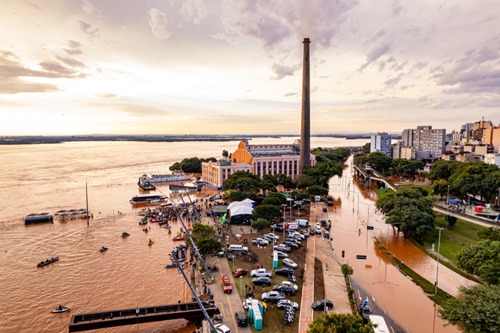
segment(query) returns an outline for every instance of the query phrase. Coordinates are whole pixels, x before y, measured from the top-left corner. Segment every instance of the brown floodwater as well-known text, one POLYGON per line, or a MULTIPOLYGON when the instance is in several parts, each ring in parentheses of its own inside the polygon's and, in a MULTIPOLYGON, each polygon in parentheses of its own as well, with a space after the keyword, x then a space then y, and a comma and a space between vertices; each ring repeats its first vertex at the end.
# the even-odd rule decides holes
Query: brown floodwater
MULTIPOLYGON (((138 210, 130 205, 129 200, 138 193, 137 180, 144 173, 167 172, 170 165, 187 157, 220 157, 223 150, 235 151, 238 142, 185 142, 163 143, 125 142, 74 142, 61 144, 0 146, 0 176, 0 294, 2 298, 0 305, 0 332, 67 332, 70 314, 168 304, 191 299, 191 294, 183 278, 177 271, 163 268, 169 261, 168 254, 174 245, 166 229, 153 224, 149 233, 145 235, 139 223, 138 210), (25 226, 22 219, 26 214, 46 212, 54 214, 57 210, 85 208, 85 183, 88 187, 89 208, 94 215, 88 226, 84 219, 77 219, 25 226), (41 268, 35 267, 38 262, 59 255, 60 261, 41 268), (52 314, 51 310, 61 304, 71 307, 71 313, 52 314), (101 246, 109 247, 107 252, 99 253, 101 246), (123 240, 121 234, 125 231, 131 235, 123 240), (148 246, 148 239, 155 240, 154 246, 148 246)), ((194 326, 182 320, 178 320, 97 330, 97 332, 192 332, 194 326)), ((330 147, 363 145, 367 140, 348 140, 332 138, 312 138, 312 147, 330 147)), ((251 141, 258 143, 291 143, 295 138, 262 138, 251 141)), ((159 190, 169 196, 168 185, 159 185, 159 190)), ((179 225, 173 225, 173 234, 179 229, 179 225)))
MULTIPOLYGON (((441 265, 437 268, 437 262, 425 254, 404 237, 393 232, 392 228, 385 224, 383 215, 375 210, 375 201, 369 198, 365 198, 352 183, 352 174, 348 166, 342 178, 335 177, 330 180, 330 194, 336 198, 341 198, 341 206, 329 211, 329 215, 332 222, 332 233, 336 255, 340 258, 340 251, 345 250, 345 259, 354 270, 352 278, 365 290, 371 294, 372 300, 382 308, 402 327, 408 332, 459 332, 458 328, 450 325, 446 326, 447 322, 436 316, 434 304, 424 293, 420 288, 393 266, 387 263, 384 250, 379 248, 374 242, 375 237, 379 239, 383 245, 388 246, 390 252, 419 274, 434 283, 438 272, 438 287, 452 295, 457 296, 459 285, 472 286, 476 283, 466 279, 441 265), (355 260, 357 254, 367 255, 367 260, 355 260), (373 226, 375 230, 366 230, 367 220, 369 225, 373 226)), ((353 162, 351 157, 349 164, 353 162)))

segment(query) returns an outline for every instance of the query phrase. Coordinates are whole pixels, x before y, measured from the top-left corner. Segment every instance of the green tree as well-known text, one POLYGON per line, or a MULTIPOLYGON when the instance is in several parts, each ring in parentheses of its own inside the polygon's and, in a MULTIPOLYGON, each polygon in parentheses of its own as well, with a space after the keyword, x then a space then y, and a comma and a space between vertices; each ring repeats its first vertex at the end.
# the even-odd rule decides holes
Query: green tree
POLYGON ((383 153, 379 152, 374 152, 369 154, 368 153, 366 163, 374 169, 382 173, 384 173, 389 170, 392 166, 392 159, 383 153))
POLYGON ((280 207, 283 204, 287 204, 287 200, 286 196, 282 193, 272 192, 274 193, 269 193, 264 199, 261 204, 268 204, 278 206, 280 207))
POLYGON ((341 270, 344 277, 346 278, 351 275, 353 274, 353 268, 350 266, 346 264, 342 264, 341 266, 341 270))
POLYGON ((449 185, 447 181, 443 179, 439 179, 441 180, 435 180, 432 185, 433 193, 440 196, 440 199, 448 195, 448 185, 449 185))
POLYGON ((229 154, 227 150, 223 150, 222 155, 222 156, 226 158, 229 157, 229 154))
POLYGON ((271 225, 270 221, 267 220, 262 218, 257 218, 251 225, 252 227, 257 230, 263 230, 267 228, 271 225))
POLYGON ((309 196, 320 195, 327 195, 328 193, 328 189, 324 187, 318 185, 314 185, 307 188, 307 191, 306 191, 309 196))
POLYGON ((373 327, 371 323, 364 325, 363 319, 360 315, 356 314, 350 314, 334 313, 320 316, 314 320, 309 324, 308 333, 323 333, 327 332, 336 333, 373 333, 373 327))
POLYGON ((482 228, 478 230, 477 234, 480 239, 487 239, 491 240, 500 241, 500 228, 496 227, 492 227, 488 228, 482 228))
POLYGON ((480 285, 468 288, 462 286, 459 288, 460 294, 457 298, 452 298, 447 301, 439 311, 441 316, 452 323, 457 325, 466 333, 498 333, 500 330, 498 320, 498 304, 500 304, 500 286, 496 285, 480 285))
POLYGON ((403 232, 405 238, 412 239, 419 241, 432 232, 434 225, 434 214, 432 208, 432 203, 428 198, 424 197, 418 189, 410 188, 403 188, 395 192, 390 193, 378 200, 376 204, 377 209, 386 215, 386 223, 396 226, 399 231, 403 232))
POLYGON ((500 241, 486 239, 462 248, 457 255, 458 266, 464 269, 468 272, 479 276, 490 284, 499 284, 500 280, 500 241))
POLYGON ((407 160, 409 159, 397 159, 393 160, 393 169, 394 173, 402 177, 410 179, 415 179, 415 176, 417 172, 417 170, 422 169, 424 165, 422 161, 413 159, 407 160))
POLYGON ((222 246, 217 237, 217 232, 213 226, 207 225, 200 223, 195 223, 191 232, 191 236, 194 242, 198 248, 200 254, 204 255, 209 256, 217 254, 220 250, 222 246))
POLYGON ((453 174, 454 170, 461 162, 454 161, 438 160, 432 164, 431 169, 428 175, 428 178, 433 181, 438 180, 446 180, 453 174))
POLYGON ((260 178, 256 175, 243 171, 238 171, 233 174, 224 182, 223 189, 224 191, 233 190, 246 194, 248 196, 254 196, 260 191, 261 187, 261 182, 260 178))
POLYGON ((281 211, 280 207, 272 205, 266 205, 262 204, 254 208, 253 215, 255 220, 261 218, 266 220, 272 223, 273 222, 278 220, 281 216, 281 211))

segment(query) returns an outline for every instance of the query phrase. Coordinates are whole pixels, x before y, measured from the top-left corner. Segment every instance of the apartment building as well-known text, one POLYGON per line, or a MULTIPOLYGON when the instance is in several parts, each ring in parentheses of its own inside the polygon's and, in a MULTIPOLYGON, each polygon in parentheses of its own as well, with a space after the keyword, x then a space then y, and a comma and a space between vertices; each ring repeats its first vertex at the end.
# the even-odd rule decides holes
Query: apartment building
POLYGON ((371 141, 370 152, 379 152, 383 153, 389 157, 392 157, 392 150, 391 137, 388 133, 382 132, 375 135, 371 135, 371 141))
POLYGON ((431 160, 439 159, 444 150, 446 141, 446 129, 433 129, 432 126, 417 126, 417 129, 405 129, 402 134, 403 146, 414 148, 415 154, 415 158, 420 159, 433 159, 431 160))

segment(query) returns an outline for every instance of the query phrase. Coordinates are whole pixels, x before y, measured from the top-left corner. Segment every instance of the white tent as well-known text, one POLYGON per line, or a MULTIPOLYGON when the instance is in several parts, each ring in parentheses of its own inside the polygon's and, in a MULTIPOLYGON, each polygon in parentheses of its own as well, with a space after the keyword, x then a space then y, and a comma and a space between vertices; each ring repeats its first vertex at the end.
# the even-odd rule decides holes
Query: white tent
POLYGON ((233 202, 228 205, 228 210, 230 210, 235 207, 241 207, 239 206, 248 207, 252 208, 253 207, 252 203, 247 202, 245 200, 246 200, 250 200, 252 202, 249 198, 242 201, 237 201, 233 202))
POLYGON ((249 207, 245 205, 238 205, 240 206, 236 206, 230 209, 230 216, 245 215, 252 215, 253 209, 252 207, 249 207))

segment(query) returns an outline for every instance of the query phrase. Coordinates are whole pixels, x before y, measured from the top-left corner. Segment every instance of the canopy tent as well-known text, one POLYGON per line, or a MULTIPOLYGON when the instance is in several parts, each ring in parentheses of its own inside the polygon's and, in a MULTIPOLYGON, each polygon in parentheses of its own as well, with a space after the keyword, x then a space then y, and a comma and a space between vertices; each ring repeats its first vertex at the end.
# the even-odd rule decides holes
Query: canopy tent
POLYGON ((233 202, 228 206, 229 224, 250 224, 252 215, 254 209, 246 203, 237 202, 233 202))
POLYGON ((229 212, 231 217, 239 215, 252 215, 253 210, 251 207, 245 206, 236 206, 229 210, 229 212))
POLYGON ((234 201, 229 204, 227 208, 230 210, 236 207, 241 207, 239 206, 248 207, 252 208, 254 206, 251 203, 243 201, 234 201))
POLYGON ((460 199, 456 198, 448 198, 447 201, 448 203, 453 204, 458 204, 462 201, 460 199))
POLYGON ((248 198, 241 201, 241 202, 249 204, 251 207, 255 208, 256 204, 256 202, 248 198))

